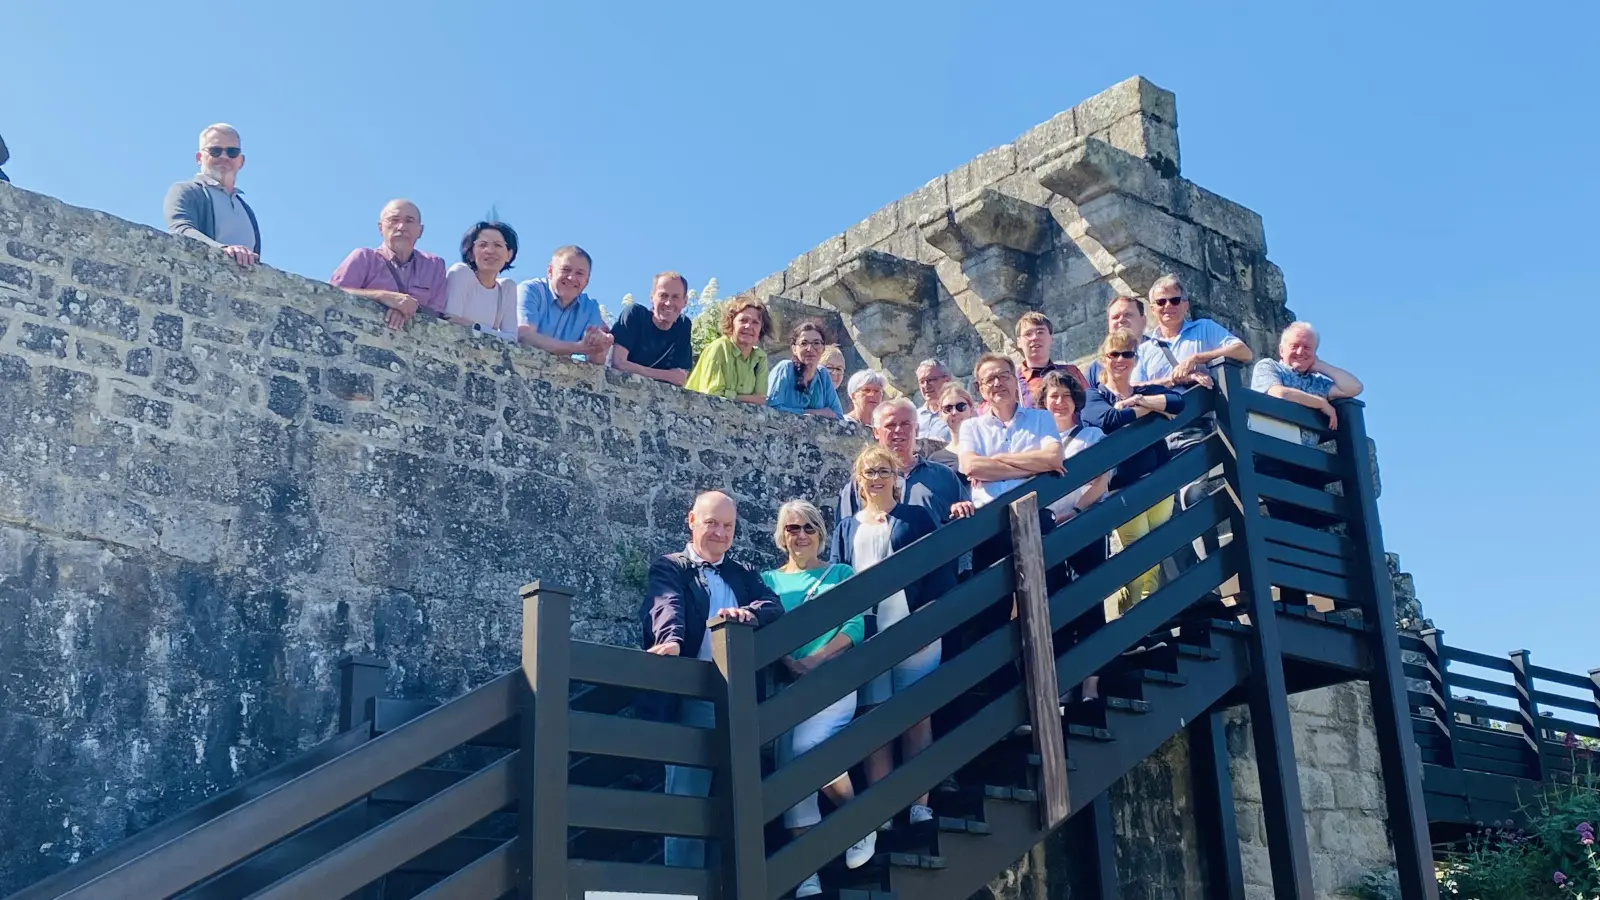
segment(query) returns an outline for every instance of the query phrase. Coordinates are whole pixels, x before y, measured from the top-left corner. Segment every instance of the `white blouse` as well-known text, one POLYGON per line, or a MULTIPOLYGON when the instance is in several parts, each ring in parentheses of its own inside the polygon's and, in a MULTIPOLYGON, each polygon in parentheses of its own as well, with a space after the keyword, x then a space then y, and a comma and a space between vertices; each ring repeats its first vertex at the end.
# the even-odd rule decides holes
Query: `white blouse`
POLYGON ((454 263, 446 272, 446 315, 463 319, 476 324, 484 331, 512 341, 516 340, 518 322, 516 282, 508 278, 499 278, 494 288, 485 288, 478 279, 477 273, 464 263, 454 263))

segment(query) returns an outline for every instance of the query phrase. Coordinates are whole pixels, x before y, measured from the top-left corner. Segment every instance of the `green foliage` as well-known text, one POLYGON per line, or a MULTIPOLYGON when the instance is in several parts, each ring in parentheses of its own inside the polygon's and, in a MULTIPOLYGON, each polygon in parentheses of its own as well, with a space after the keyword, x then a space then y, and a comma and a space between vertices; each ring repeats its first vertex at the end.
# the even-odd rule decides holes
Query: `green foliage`
POLYGON ((642 591, 647 585, 650 559, 646 553, 636 547, 620 542, 615 547, 618 556, 615 583, 618 588, 631 589, 635 592, 642 591))
POLYGON ((1594 772, 1592 754, 1579 748, 1577 741, 1569 738, 1568 745, 1573 755, 1573 783, 1548 785, 1523 812, 1528 823, 1526 830, 1515 830, 1507 826, 1488 829, 1471 838, 1464 850, 1440 856, 1438 867, 1441 895, 1466 900, 1600 900, 1600 857, 1596 851, 1595 828, 1600 826, 1600 776, 1594 772))
POLYGON ((1373 870, 1364 874, 1360 883, 1347 891, 1352 900, 1401 900, 1396 871, 1391 868, 1373 870))

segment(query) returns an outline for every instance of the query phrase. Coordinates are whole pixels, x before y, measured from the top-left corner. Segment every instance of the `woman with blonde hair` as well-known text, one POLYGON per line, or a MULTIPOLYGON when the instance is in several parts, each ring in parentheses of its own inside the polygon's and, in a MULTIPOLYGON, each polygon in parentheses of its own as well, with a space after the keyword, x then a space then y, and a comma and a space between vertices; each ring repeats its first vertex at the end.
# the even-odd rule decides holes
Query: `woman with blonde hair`
POLYGON ((751 297, 744 296, 731 299, 723 309, 720 321, 721 336, 705 347, 684 385, 685 389, 756 405, 767 404, 768 372, 767 356, 759 344, 772 333, 772 320, 765 306, 751 297))
POLYGON ((836 392, 844 387, 846 367, 845 359, 841 349, 837 344, 830 344, 825 347, 818 364, 820 368, 826 371, 836 392))
MULTIPOLYGON (((857 514, 841 519, 831 545, 831 558, 861 572, 936 530, 937 525, 927 509, 904 503, 901 465, 894 453, 876 444, 864 448, 855 459, 851 472, 861 504, 857 514)), ((954 566, 940 566, 910 585, 879 602, 866 618, 866 636, 888 629, 955 586, 954 566)), ((936 639, 861 688, 859 703, 864 706, 876 705, 907 689, 938 666, 942 643, 936 639)), ((931 720, 923 719, 900 736, 901 759, 909 761, 932 744, 931 720)), ((874 784, 888 776, 893 767, 893 745, 887 745, 874 752, 865 763, 868 782, 874 784)), ((931 821, 932 813, 925 794, 909 810, 911 823, 931 821)))
MULTIPOLYGON (((1099 354, 1101 365, 1098 385, 1091 385, 1078 419, 1083 425, 1097 427, 1108 436, 1150 414, 1173 416, 1182 411, 1185 400, 1181 394, 1158 384, 1131 385, 1131 375, 1137 363, 1139 338, 1126 329, 1110 332, 1102 343, 1099 354)), ((1108 485, 1108 491, 1113 492, 1129 486, 1164 465, 1171 457, 1165 441, 1157 441, 1120 464, 1108 485)), ((1175 503, 1170 495, 1115 529, 1124 551, 1134 542, 1170 519, 1175 503)), ((1155 591, 1159 583, 1157 566, 1134 578, 1118 603, 1123 613, 1155 591)))
MULTIPOLYGON (((777 595, 786 611, 793 610, 853 575, 850 565, 820 561, 819 554, 828 537, 820 510, 805 500, 792 500, 780 506, 773 538, 777 548, 788 556, 784 566, 762 573, 762 580, 777 595)), ((853 720, 857 707, 857 694, 854 690, 793 728, 776 743, 777 765, 784 766, 843 729, 853 720)), ((792 678, 799 679, 864 639, 864 616, 860 613, 781 658, 792 678)), ((784 824, 797 836, 822 821, 816 793, 812 793, 784 813, 784 824)), ((876 832, 871 832, 844 852, 847 868, 855 869, 869 861, 875 852, 876 832)), ((836 807, 854 799, 853 784, 846 772, 822 788, 836 807)), ((818 876, 814 872, 796 890, 795 897, 812 897, 822 892, 818 876)))

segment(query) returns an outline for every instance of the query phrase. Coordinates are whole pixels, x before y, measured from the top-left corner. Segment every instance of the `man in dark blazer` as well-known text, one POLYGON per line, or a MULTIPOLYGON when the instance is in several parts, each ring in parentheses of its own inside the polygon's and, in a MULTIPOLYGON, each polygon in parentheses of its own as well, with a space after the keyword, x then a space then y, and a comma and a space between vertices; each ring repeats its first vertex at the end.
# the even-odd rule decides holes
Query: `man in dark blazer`
MULTIPOLYGON (((780 601, 752 567, 725 557, 735 534, 737 511, 731 496, 714 491, 698 495, 688 517, 690 540, 682 552, 669 553, 656 560, 649 570, 647 592, 640 610, 641 647, 650 653, 667 656, 688 656, 708 661, 712 658, 708 620, 716 616, 760 627, 777 619, 784 612, 780 601)), ((702 700, 684 700, 655 692, 642 695, 638 704, 640 717, 707 728, 715 726, 712 703, 702 700)), ((712 772, 706 769, 670 765, 666 767, 666 792, 677 796, 709 797, 712 772)), ((667 836, 664 847, 665 863, 670 866, 705 867, 704 841, 667 836)))

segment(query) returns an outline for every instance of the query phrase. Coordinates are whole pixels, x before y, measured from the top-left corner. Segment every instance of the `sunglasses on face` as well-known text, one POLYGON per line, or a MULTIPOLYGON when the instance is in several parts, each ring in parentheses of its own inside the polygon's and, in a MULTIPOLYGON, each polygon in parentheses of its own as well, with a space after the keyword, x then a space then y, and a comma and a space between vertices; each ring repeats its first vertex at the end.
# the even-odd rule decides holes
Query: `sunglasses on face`
POLYGON ((789 523, 784 526, 785 533, 792 535, 802 533, 809 535, 815 535, 817 532, 817 528, 814 524, 808 523, 789 523))
POLYGON ((1106 353, 1107 358, 1112 359, 1120 358, 1121 359, 1134 359, 1138 356, 1136 351, 1127 350, 1123 351, 1110 351, 1106 353))
POLYGON ((864 470, 863 475, 869 479, 881 479, 890 477, 896 474, 893 470, 886 468, 872 468, 864 470))
POLYGON ((206 151, 212 159, 218 158, 225 154, 230 159, 237 158, 242 152, 241 148, 236 146, 232 147, 225 147, 214 146, 206 148, 206 151))
POLYGON ((968 411, 969 405, 966 401, 959 401, 952 404, 946 404, 941 407, 941 411, 947 414, 968 411))
POLYGON ((1159 307, 1163 307, 1169 305, 1178 305, 1186 301, 1181 297, 1174 298, 1157 298, 1152 300, 1153 304, 1159 307))

